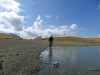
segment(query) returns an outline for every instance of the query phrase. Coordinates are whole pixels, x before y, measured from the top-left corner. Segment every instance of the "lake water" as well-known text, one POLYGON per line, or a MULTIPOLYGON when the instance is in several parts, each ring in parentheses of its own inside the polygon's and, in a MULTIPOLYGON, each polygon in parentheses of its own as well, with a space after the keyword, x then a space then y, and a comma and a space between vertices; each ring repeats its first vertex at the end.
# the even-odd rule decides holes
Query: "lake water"
POLYGON ((46 50, 41 53, 40 58, 44 64, 44 68, 40 71, 39 70, 38 75, 100 75, 100 46, 92 46, 76 47, 68 47, 54 46, 54 47, 46 49, 46 50), (52 62, 57 62, 59 63, 59 67, 55 68, 52 67, 52 62))

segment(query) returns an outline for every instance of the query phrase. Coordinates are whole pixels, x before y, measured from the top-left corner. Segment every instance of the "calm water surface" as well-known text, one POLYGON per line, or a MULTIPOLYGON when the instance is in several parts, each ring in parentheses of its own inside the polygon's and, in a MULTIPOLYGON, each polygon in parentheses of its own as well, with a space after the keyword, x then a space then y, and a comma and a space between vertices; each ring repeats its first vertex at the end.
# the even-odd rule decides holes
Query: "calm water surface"
POLYGON ((100 46, 92 46, 76 47, 66 47, 54 46, 54 47, 46 49, 45 51, 41 53, 40 58, 43 61, 44 65, 43 71, 42 69, 39 73, 38 71, 38 75, 100 75, 100 46), (52 62, 56 62, 55 61, 59 63, 59 67, 55 68, 52 67, 52 62))

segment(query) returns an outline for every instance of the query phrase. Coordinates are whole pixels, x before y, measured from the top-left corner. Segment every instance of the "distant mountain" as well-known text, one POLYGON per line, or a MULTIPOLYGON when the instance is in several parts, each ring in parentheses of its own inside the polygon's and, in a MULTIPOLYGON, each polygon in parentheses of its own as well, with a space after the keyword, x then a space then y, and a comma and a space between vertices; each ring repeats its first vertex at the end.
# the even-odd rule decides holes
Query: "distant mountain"
POLYGON ((18 38, 22 38, 16 34, 10 33, 8 33, 8 35, 18 38))
POLYGON ((0 33, 0 38, 11 39, 23 39, 21 37, 15 34, 11 33, 0 33))
POLYGON ((41 39, 43 37, 39 36, 34 39, 41 39))

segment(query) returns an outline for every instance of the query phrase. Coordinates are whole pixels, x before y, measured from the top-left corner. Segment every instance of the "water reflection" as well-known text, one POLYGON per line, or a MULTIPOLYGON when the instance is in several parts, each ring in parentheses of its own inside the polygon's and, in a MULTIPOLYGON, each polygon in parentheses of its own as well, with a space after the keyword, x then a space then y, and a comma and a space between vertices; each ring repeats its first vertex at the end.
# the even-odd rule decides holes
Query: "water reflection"
POLYGON ((52 47, 49 47, 49 57, 53 56, 52 55, 52 47))
POLYGON ((49 47, 48 54, 48 61, 50 65, 52 62, 52 53, 53 55, 52 47, 49 47))
POLYGON ((90 46, 92 47, 88 46, 84 47, 63 47, 57 46, 55 47, 50 47, 43 52, 42 53, 43 56, 42 61, 44 62, 46 61, 47 63, 45 64, 45 68, 38 73, 38 75, 100 75, 100 71, 96 72, 92 71, 94 72, 91 72, 91 68, 93 70, 97 69, 95 70, 100 70, 100 59, 99 61, 100 57, 100 53, 99 54, 98 50, 100 51, 100 47, 94 46, 95 47, 90 46), (51 67, 52 62, 55 62, 56 60, 59 64, 59 67, 55 69, 51 67), (65 74, 62 74, 63 73, 65 74), (93 73, 95 74, 92 74, 93 73))

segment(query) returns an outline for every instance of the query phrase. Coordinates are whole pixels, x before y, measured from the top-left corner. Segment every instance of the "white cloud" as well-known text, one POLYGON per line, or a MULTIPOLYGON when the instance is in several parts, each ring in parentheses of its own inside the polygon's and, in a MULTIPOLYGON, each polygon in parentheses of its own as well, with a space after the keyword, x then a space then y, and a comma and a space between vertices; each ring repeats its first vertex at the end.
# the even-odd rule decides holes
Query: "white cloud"
POLYGON ((71 30, 77 30, 77 24, 72 24, 70 27, 71 30))
POLYGON ((45 18, 49 19, 53 18, 58 19, 59 17, 59 16, 47 15, 45 15, 45 18))
POLYGON ((23 29, 24 17, 24 16, 19 15, 19 13, 21 9, 19 8, 20 4, 20 3, 14 0, 1 0, 0 3, 0 10, 1 8, 0 12, 1 10, 0 15, 0 26, 2 24, 9 27, 10 29, 13 28, 13 30, 17 31, 21 31, 23 29))
POLYGON ((44 16, 48 19, 52 18, 52 15, 46 15, 44 16))
POLYGON ((100 4, 99 2, 98 7, 100 10, 100 4))
POLYGON ((30 27, 26 27, 28 28, 24 29, 24 35, 25 33, 24 38, 32 38, 40 36, 44 37, 48 37, 52 35, 53 36, 69 36, 74 35, 77 33, 74 31, 78 31, 76 30, 72 31, 74 30, 70 30, 70 28, 71 24, 70 26, 66 25, 61 26, 57 27, 53 26, 49 26, 48 28, 44 29, 43 30, 41 25, 41 28, 35 29, 37 28, 30 27))
POLYGON ((75 32, 70 30, 71 29, 67 26, 69 25, 62 25, 64 26, 61 26, 57 27, 53 26, 51 27, 53 28, 49 27, 46 29, 42 31, 45 33, 41 34, 44 36, 42 37, 47 37, 52 35, 53 36, 68 36, 75 35, 75 32))
POLYGON ((40 14, 37 18, 38 19, 34 22, 33 27, 33 28, 37 29, 41 28, 43 21, 41 18, 40 14))
POLYGON ((98 36, 100 39, 100 34, 98 36))
MULTIPOLYGON (((40 36, 44 37, 48 37, 52 35, 55 36, 66 36, 75 35, 77 30, 78 30, 78 28, 77 24, 72 24, 68 26, 69 25, 62 25, 57 27, 54 25, 48 26, 48 28, 42 28, 44 27, 43 25, 44 21, 41 17, 40 15, 37 17, 35 22, 33 22, 33 25, 29 27, 25 27, 24 22, 24 20, 25 16, 20 15, 21 10, 20 8, 20 4, 21 3, 17 2, 17 0, 4 0, 0 1, 0 32, 13 33, 15 33, 24 38, 34 38, 40 36)), ((49 19, 50 18, 53 16, 49 15, 45 15, 45 17, 49 19)))
POLYGON ((0 25, 0 29, 6 28, 5 27, 5 25, 1 24, 0 25))
POLYGON ((24 16, 21 16, 12 11, 10 12, 0 12, 0 24, 4 23, 5 24, 11 25, 13 28, 13 29, 18 31, 22 30, 23 26, 22 28, 24 20, 24 16))
POLYGON ((40 20, 41 18, 41 16, 39 14, 36 20, 40 20))
POLYGON ((20 4, 20 3, 14 0, 0 0, 0 9, 8 11, 13 11, 17 13, 19 13, 21 9, 19 8, 20 4))

